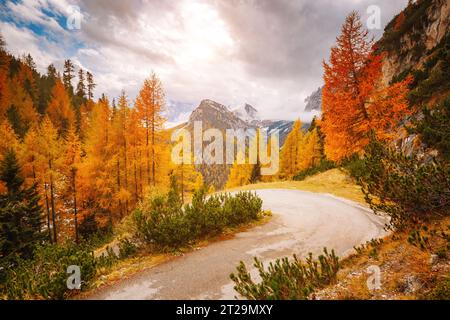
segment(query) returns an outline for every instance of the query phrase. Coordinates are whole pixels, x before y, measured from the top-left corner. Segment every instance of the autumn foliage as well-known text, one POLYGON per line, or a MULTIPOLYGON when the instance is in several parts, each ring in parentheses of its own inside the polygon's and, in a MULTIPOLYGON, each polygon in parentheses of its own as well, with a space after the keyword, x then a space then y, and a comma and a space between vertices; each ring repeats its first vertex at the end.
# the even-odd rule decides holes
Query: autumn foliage
MULTIPOLYGON (((114 225, 131 212, 149 189, 155 188, 164 190, 169 187, 170 175, 177 176, 181 183, 183 193, 189 193, 203 182, 200 175, 191 165, 176 166, 170 162, 169 136, 163 126, 165 120, 162 115, 165 105, 164 89, 160 80, 154 72, 145 80, 133 107, 125 92, 112 101, 103 94, 97 102, 93 100, 94 81, 93 74, 78 68, 69 60, 65 61, 62 77, 51 64, 44 76, 39 73, 30 55, 18 59, 10 54, 2 47, 0 51, 0 161, 9 150, 16 153, 26 186, 36 185, 43 213, 41 218, 48 240, 54 243, 62 243, 69 239, 77 242, 93 234, 110 230, 114 225), (79 83, 74 83, 77 74, 79 83)), ((0 184, 0 192, 6 192, 6 186, 0 184)))
POLYGON ((410 112, 408 108, 406 97, 408 90, 409 79, 384 88, 380 83, 382 72, 382 55, 375 55, 373 41, 368 38, 368 31, 363 29, 358 13, 354 12, 347 17, 337 41, 336 45, 332 48, 329 62, 324 62, 324 77, 325 85, 323 91, 323 119, 320 126, 325 136, 325 153, 328 158, 334 161, 339 161, 355 153, 360 153, 368 143, 370 134, 374 133, 380 140, 390 140, 394 137, 399 124, 410 112))
POLYGON ((295 122, 292 130, 287 137, 285 142, 281 150, 280 168, 279 177, 291 179, 300 171, 317 165, 320 161, 321 157, 319 136, 316 128, 306 133, 302 132, 302 126, 300 120, 295 121, 295 122))

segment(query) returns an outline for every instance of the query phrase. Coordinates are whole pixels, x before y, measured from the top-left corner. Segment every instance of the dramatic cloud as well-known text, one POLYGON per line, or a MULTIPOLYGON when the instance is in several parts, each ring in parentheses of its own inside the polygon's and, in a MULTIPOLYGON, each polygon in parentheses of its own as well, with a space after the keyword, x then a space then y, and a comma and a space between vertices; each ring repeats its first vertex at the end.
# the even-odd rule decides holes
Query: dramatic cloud
MULTIPOLYGON (((15 54, 32 53, 42 71, 52 61, 60 68, 64 58, 71 58, 81 67, 94 72, 97 84, 97 94, 104 92, 114 98, 124 89, 132 102, 135 97, 143 80, 154 70, 162 78, 170 105, 184 105, 180 113, 188 115, 187 105, 196 106, 201 99, 209 98, 233 107, 247 102, 259 109, 263 117, 291 119, 299 117, 304 107, 304 99, 322 84, 322 60, 328 58, 329 51, 347 14, 353 10, 359 11, 364 22, 368 19, 367 8, 374 4, 381 9, 381 28, 406 5, 407 0, 396 1, 368 0, 318 0, 314 1, 228 0, 215 1, 191 0, 172 1, 70 0, 25 0, 0 4, 1 31, 7 42, 9 50, 15 54), (81 13, 81 30, 70 30, 66 24, 78 7, 81 13)), ((380 37, 382 29, 371 31, 375 37, 380 37)))

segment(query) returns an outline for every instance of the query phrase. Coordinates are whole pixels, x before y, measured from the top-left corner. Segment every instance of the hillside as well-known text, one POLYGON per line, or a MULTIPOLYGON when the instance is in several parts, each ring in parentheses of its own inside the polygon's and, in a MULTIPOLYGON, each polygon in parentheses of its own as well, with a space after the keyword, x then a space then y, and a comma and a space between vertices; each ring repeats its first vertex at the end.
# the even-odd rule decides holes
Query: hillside
MULTIPOLYGON (((278 130, 280 141, 280 146, 282 146, 288 134, 291 132, 294 122, 289 120, 279 120, 261 119, 256 108, 246 103, 242 108, 231 110, 226 106, 212 100, 206 99, 201 101, 198 107, 193 110, 189 117, 188 122, 179 125, 175 128, 187 128, 192 134, 194 129, 194 124, 197 120, 201 122, 203 131, 212 128, 217 129, 224 133, 229 129, 239 130, 254 129, 260 128, 267 131, 269 135, 278 130)), ((227 181, 229 174, 230 165, 224 164, 223 165, 217 164, 202 164, 197 166, 197 170, 202 174, 205 182, 213 186, 217 189, 222 189, 227 181)), ((302 127, 304 131, 308 130, 310 123, 304 123, 302 127)))
MULTIPOLYGON (((314 294, 312 299, 373 299, 377 300, 430 299, 441 299, 446 300, 450 298, 450 265, 448 261, 449 243, 449 219, 445 215, 423 220, 419 218, 408 226, 379 241, 372 241, 355 248, 355 253, 343 261, 336 283, 314 294), (377 269, 381 278, 378 289, 371 290, 367 282, 376 277, 377 269)), ((382 65, 382 83, 386 86, 400 82, 409 76, 413 77, 407 100, 414 115, 406 123, 406 127, 411 126, 422 120, 428 109, 441 113, 436 106, 448 97, 450 88, 449 66, 450 60, 450 2, 443 0, 425 0, 412 2, 387 25, 383 37, 377 42, 378 52, 384 54, 382 65)), ((430 140, 424 140, 424 133, 418 134, 405 131, 404 146, 414 146, 407 151, 414 156, 415 152, 422 155, 423 150, 430 149, 435 151, 427 151, 428 157, 438 154, 430 140)), ((449 126, 439 127, 437 121, 429 132, 441 130, 441 134, 449 136, 449 126)), ((440 148, 440 156, 434 159, 442 159, 445 168, 445 149, 440 148)), ((379 188, 383 188, 389 181, 382 181, 379 188)), ((415 192, 409 186, 405 186, 411 192, 415 192)), ((444 194, 440 201, 446 202, 444 194)), ((416 164, 418 170, 422 164, 416 164)), ((439 176, 436 171, 433 175, 439 176)))

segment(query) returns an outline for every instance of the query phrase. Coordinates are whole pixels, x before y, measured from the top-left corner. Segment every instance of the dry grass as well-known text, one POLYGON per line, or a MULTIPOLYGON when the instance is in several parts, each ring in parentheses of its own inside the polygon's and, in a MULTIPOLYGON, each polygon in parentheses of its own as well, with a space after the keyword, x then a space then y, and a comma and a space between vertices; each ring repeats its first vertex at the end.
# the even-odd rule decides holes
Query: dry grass
POLYGON ((244 190, 263 189, 294 189, 320 193, 327 193, 354 201, 365 205, 364 196, 360 188, 346 172, 341 169, 332 169, 325 172, 309 177, 302 181, 279 181, 249 185, 244 186, 227 190, 228 191, 244 190))
MULTIPOLYGON (((356 299, 360 300, 367 299, 380 300, 391 299, 400 300, 421 299, 428 298, 438 285, 450 277, 450 266, 448 250, 448 241, 439 236, 429 234, 429 245, 426 249, 422 250, 408 242, 408 232, 394 234, 385 238, 383 243, 376 247, 376 255, 369 255, 369 249, 359 254, 355 254, 342 261, 342 268, 338 274, 338 283, 315 294, 315 299, 356 299), (371 275, 366 269, 370 266, 379 266, 381 273, 381 290, 369 290, 367 281, 371 275), (447 253, 447 258, 431 258, 435 253, 444 248, 447 253)), ((450 224, 450 217, 428 224, 429 229, 448 231, 450 224)))

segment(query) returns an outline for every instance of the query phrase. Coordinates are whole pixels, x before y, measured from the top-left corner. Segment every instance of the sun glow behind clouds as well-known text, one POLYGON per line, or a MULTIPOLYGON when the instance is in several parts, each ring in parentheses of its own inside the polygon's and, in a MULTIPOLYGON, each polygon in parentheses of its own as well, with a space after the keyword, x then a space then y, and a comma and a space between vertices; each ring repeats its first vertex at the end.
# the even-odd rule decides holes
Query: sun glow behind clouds
POLYGON ((183 39, 180 52, 175 58, 178 63, 185 64, 183 63, 207 62, 231 53, 234 47, 234 42, 227 29, 225 24, 221 19, 217 11, 207 4, 198 2, 186 1, 181 7, 182 27, 182 31, 181 35, 183 39))
POLYGON ((296 119, 304 105, 303 100, 322 83, 322 60, 328 58, 329 50, 347 13, 354 9, 364 14, 368 5, 377 4, 382 8, 383 23, 387 22, 406 5, 407 0, 390 1, 368 0, 266 1, 262 3, 253 1, 209 0, 180 0, 176 1, 158 0, 113 1, 109 0, 24 0, 0 1, 0 30, 6 41, 8 50, 15 55, 32 53, 40 72, 46 72, 47 65, 53 62, 61 72, 65 59, 71 58, 77 65, 93 73, 97 84, 94 92, 97 99, 103 92, 112 98, 118 96, 123 88, 132 103, 144 80, 153 71, 157 73, 163 83, 167 99, 196 106, 203 99, 208 98, 233 107, 248 103, 256 107, 264 118, 296 119), (79 6, 83 17, 80 30, 65 30, 65 18, 69 4, 79 6))

